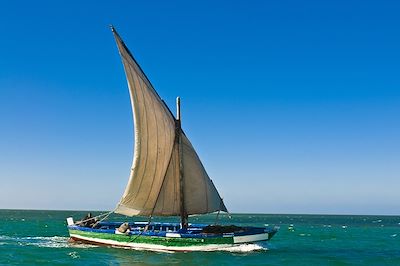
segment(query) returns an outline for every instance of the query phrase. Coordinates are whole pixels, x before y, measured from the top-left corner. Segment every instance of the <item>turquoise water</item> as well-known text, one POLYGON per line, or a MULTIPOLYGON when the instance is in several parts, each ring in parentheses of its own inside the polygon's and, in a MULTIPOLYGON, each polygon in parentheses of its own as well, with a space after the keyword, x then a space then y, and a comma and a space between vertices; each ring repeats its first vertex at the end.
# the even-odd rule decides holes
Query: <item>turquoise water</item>
MULTIPOLYGON (((83 245, 69 244, 67 234, 65 218, 72 215, 76 219, 83 217, 87 212, 67 211, 40 211, 0 210, 0 265, 18 264, 23 265, 144 265, 400 265, 400 216, 340 216, 318 215, 274 215, 252 214, 233 214, 231 221, 226 217, 221 218, 221 223, 258 226, 271 225, 280 226, 280 230, 269 243, 258 245, 243 245, 229 250, 209 252, 173 253, 167 253, 140 251, 83 245)), ((191 222, 211 223, 215 222, 215 215, 206 215, 191 218, 191 222)), ((124 217, 110 217, 115 220, 130 220, 124 217)), ((171 218, 167 221, 176 221, 171 218)))

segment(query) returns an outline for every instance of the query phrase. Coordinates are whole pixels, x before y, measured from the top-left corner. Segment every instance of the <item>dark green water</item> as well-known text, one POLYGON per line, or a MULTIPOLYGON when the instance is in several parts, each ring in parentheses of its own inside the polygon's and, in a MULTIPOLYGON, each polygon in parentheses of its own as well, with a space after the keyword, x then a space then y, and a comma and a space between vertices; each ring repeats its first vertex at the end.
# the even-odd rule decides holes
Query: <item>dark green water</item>
MULTIPOLYGON (((269 243, 258 245, 245 245, 226 251, 179 253, 163 253, 69 244, 67 234, 65 218, 72 215, 76 219, 83 217, 87 212, 65 211, 40 211, 0 210, 0 265, 114 265, 258 265, 400 265, 400 216, 338 216, 316 215, 270 215, 234 214, 231 220, 225 217, 221 218, 222 223, 245 225, 262 226, 267 224, 280 226, 280 230, 269 243)), ((215 219, 214 214, 191 218, 191 222, 213 223, 215 219)), ((111 219, 124 220, 122 216, 111 219)))

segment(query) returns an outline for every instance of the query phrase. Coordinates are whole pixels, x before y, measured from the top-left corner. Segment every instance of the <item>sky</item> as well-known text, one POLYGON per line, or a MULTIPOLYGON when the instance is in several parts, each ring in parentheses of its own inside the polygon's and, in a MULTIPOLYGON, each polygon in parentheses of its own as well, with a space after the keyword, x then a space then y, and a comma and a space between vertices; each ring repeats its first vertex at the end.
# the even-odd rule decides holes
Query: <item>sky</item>
POLYGON ((0 12, 0 208, 13 209, 113 210, 121 197, 128 179, 133 155, 133 123, 128 90, 122 65, 109 25, 114 25, 162 98, 174 110, 176 95, 182 99, 182 125, 230 211, 248 213, 371 214, 400 215, 400 31, 400 3, 396 1, 104 1, 2 1, 0 12))

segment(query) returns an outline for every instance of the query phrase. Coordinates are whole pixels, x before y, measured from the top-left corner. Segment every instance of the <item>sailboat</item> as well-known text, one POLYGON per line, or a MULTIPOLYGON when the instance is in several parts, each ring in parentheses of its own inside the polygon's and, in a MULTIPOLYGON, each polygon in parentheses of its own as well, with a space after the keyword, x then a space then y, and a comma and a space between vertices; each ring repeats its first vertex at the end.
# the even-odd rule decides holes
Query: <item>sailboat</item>
POLYGON ((194 148, 182 129, 181 121, 180 101, 177 97, 177 113, 176 118, 156 91, 143 71, 126 46, 115 28, 111 26, 112 31, 123 63, 128 85, 133 113, 135 142, 133 162, 128 183, 120 201, 115 209, 102 218, 87 216, 82 220, 74 222, 72 217, 67 218, 68 229, 71 240, 91 244, 138 249, 170 251, 192 251, 211 250, 246 243, 250 243, 269 240, 277 232, 277 228, 211 225, 189 223, 188 216, 212 213, 227 212, 227 208, 212 181, 209 177, 194 148), (104 220, 111 213, 121 214, 129 217, 136 216, 147 216, 150 220, 142 222, 112 222, 104 220), (180 216, 180 223, 158 223, 150 221, 153 216, 180 216))

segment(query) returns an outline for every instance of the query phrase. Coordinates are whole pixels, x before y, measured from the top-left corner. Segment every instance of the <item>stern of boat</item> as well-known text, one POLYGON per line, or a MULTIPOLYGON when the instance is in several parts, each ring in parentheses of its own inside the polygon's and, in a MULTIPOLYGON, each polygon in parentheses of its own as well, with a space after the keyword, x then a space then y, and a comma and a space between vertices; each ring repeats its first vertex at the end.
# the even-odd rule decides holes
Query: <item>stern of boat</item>
POLYGON ((270 240, 277 232, 278 231, 278 227, 270 228, 261 228, 249 227, 243 232, 234 233, 233 240, 234 244, 251 243, 266 241, 270 240))

